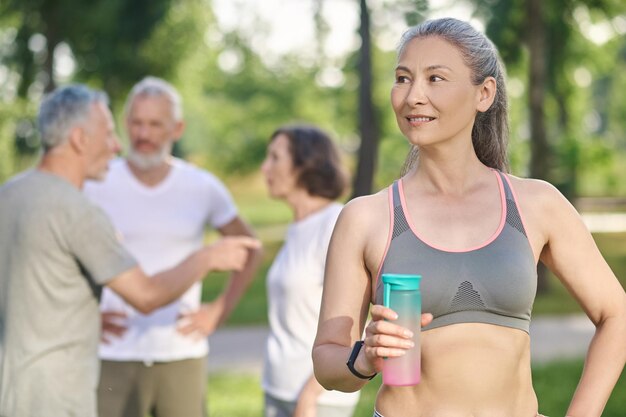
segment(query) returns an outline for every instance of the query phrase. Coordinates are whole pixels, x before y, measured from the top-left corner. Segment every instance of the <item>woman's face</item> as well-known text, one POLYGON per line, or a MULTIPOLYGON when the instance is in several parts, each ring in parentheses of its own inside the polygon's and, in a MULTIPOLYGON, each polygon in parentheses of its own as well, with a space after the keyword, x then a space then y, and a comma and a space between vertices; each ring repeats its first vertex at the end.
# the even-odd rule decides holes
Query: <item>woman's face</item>
POLYGON ((460 52, 456 47, 439 37, 432 36, 424 38, 415 38, 408 42, 399 58, 395 73, 395 80, 391 93, 391 102, 400 129, 412 145, 422 147, 457 138, 471 139, 472 128, 481 97, 481 88, 472 84, 470 69, 464 62, 460 52))
POLYGON ((280 134, 271 141, 268 147, 266 157, 261 167, 261 170, 265 177, 269 194, 272 198, 282 199, 286 198, 291 192, 297 188, 296 183, 297 179, 293 164, 292 157, 289 148, 289 140, 285 134, 280 134))

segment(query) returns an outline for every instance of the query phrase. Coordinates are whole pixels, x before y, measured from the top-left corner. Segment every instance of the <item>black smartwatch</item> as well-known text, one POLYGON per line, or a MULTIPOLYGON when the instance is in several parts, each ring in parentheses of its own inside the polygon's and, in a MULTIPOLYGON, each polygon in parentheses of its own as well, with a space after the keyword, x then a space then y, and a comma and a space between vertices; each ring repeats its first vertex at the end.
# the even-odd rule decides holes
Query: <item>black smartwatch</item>
POLYGON ((370 376, 363 375, 354 368, 354 364, 361 349, 365 341, 356 341, 349 358, 346 364, 351 373, 360 379, 364 379, 371 380, 378 374, 376 373, 370 376))

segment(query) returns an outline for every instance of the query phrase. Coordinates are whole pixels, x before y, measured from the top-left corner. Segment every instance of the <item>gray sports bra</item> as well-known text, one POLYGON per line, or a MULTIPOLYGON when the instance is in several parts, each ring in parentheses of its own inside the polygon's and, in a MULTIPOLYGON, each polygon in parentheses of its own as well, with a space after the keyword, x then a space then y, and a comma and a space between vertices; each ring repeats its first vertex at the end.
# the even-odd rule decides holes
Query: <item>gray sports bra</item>
POLYGON ((422 311, 432 313, 435 319, 424 330, 460 323, 485 323, 515 328, 528 332, 532 307, 536 293, 536 264, 510 184, 505 174, 494 170, 499 183, 503 212, 498 230, 490 240, 481 246, 464 251, 448 251, 430 246, 418 237, 411 225, 407 212, 401 182, 396 181, 389 189, 391 224, 390 238, 377 279, 376 288, 376 304, 382 304, 383 289, 381 275, 387 273, 421 275, 422 311))

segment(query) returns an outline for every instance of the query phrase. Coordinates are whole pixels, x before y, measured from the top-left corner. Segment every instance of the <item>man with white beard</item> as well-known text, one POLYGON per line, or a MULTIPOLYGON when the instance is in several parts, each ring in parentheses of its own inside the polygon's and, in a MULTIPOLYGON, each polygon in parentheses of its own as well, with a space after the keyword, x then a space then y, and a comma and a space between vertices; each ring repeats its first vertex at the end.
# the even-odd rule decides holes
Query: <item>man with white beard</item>
MULTIPOLYGON (((180 96, 173 86, 161 79, 148 76, 133 87, 126 101, 125 119, 130 145, 128 156, 112 161, 106 182, 86 184, 85 193, 95 203, 104 209, 122 236, 124 245, 149 274, 164 269, 176 263, 202 244, 206 226, 216 229, 223 235, 254 235, 251 229, 239 216, 235 205, 225 186, 213 175, 171 155, 172 145, 182 137, 184 126, 180 96)), ((196 284, 175 302, 148 315, 140 314, 110 290, 103 294, 101 305, 103 327, 102 340, 99 350, 102 368, 98 394, 99 417, 138 417, 151 413, 156 417, 180 416, 199 417, 206 415, 206 359, 208 352, 207 336, 226 320, 253 278, 260 259, 260 250, 252 250, 246 266, 241 270, 232 274, 223 292, 210 303, 201 305, 201 284, 196 284)))

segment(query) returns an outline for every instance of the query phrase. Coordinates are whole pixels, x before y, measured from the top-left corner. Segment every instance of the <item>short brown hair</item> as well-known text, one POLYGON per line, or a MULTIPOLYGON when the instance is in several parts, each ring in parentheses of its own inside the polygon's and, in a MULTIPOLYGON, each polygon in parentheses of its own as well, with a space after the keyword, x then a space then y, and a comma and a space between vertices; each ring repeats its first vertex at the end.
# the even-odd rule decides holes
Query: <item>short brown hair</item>
POLYGON ((342 168, 339 153, 337 147, 326 133, 317 127, 308 125, 287 125, 279 128, 271 135, 270 142, 274 140, 277 136, 283 134, 289 139, 289 150, 294 168, 298 176, 296 183, 305 189, 310 195, 319 196, 334 200, 340 196, 346 188, 347 178, 342 168))

